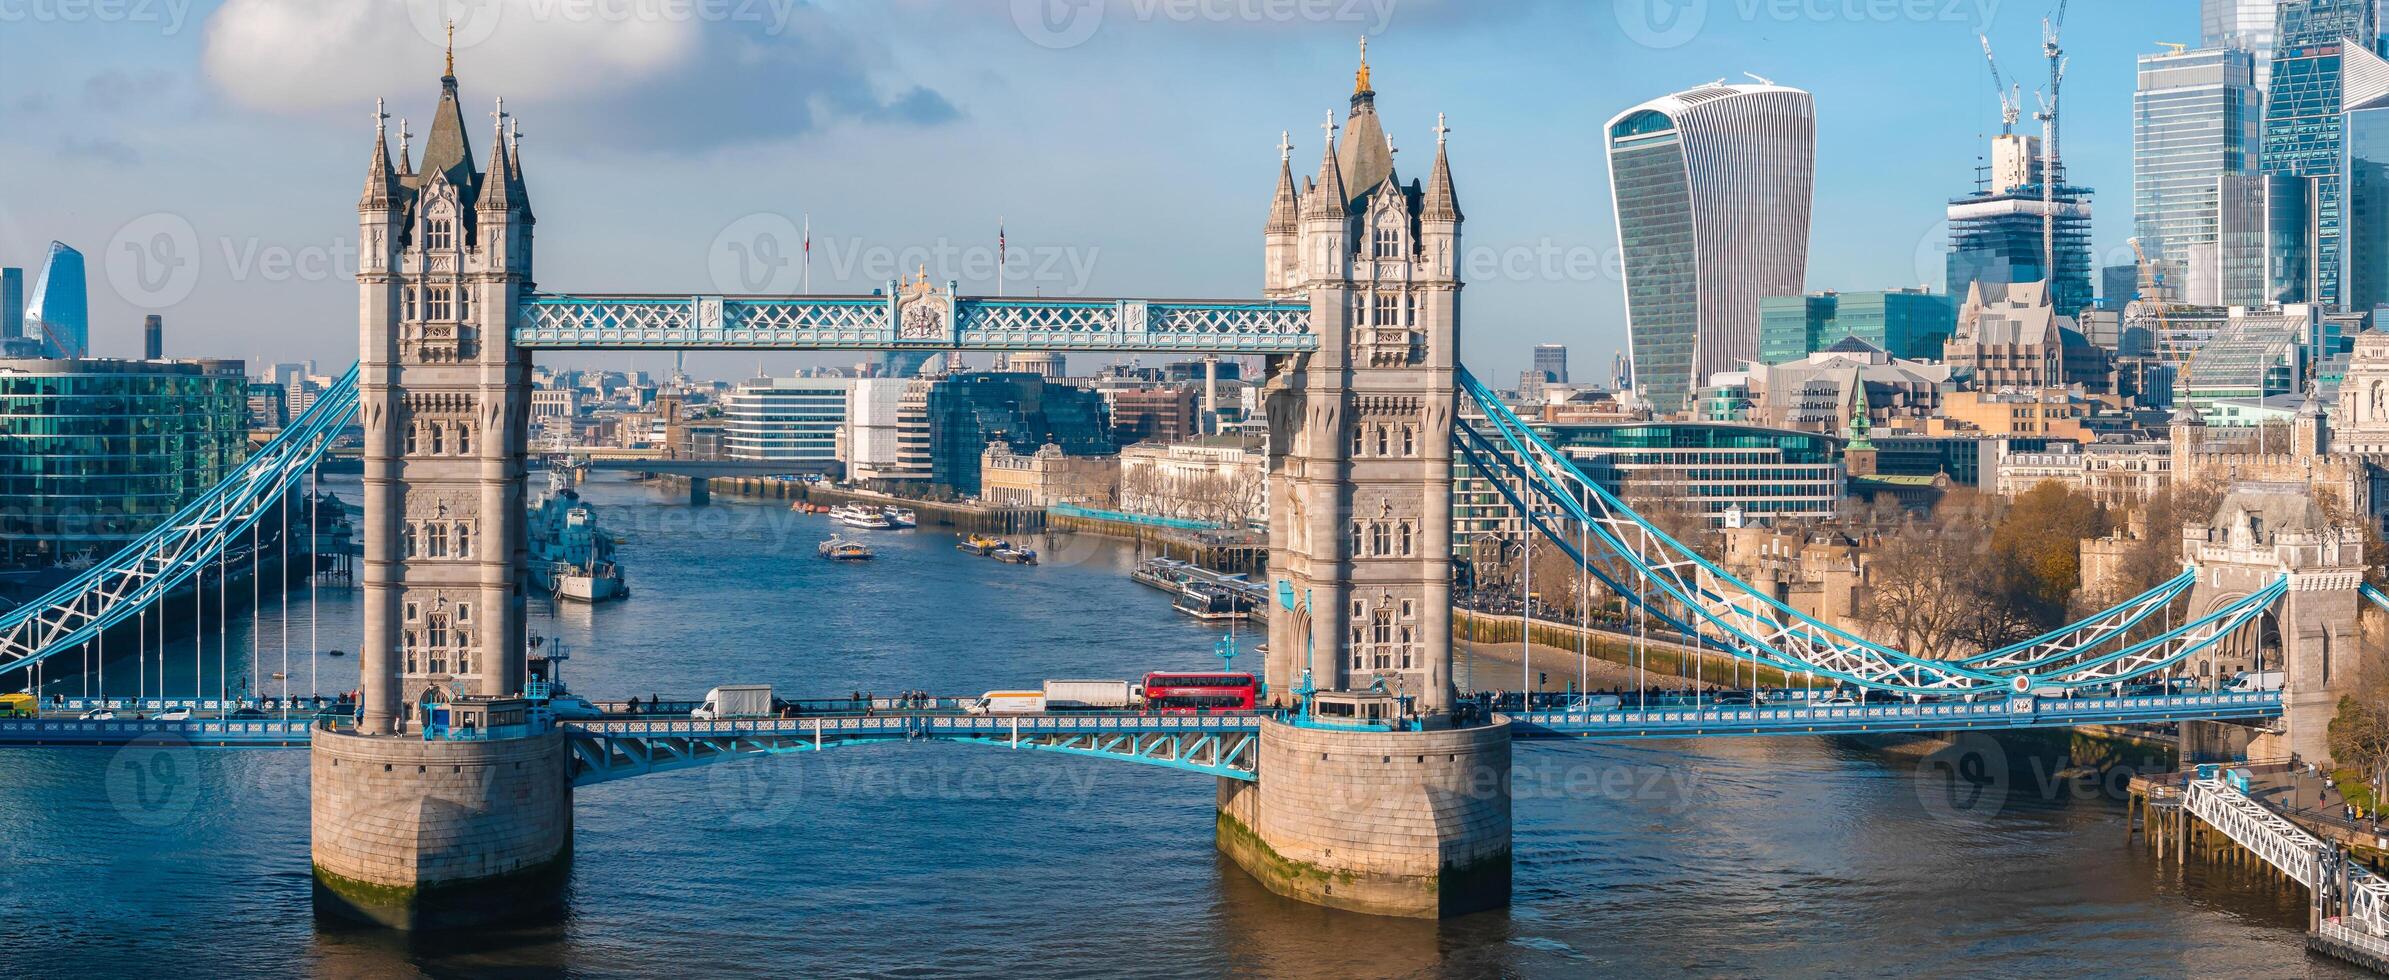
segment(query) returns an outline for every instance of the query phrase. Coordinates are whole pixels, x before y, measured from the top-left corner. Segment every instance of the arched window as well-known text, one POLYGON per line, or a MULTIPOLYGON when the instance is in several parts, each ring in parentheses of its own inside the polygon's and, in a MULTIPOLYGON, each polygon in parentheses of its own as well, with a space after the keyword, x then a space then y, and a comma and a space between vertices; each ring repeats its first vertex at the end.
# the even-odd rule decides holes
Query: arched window
MULTIPOLYGON (((402 529, 402 553, 404 557, 411 558, 417 556, 417 534, 414 526, 410 524, 402 529)), ((414 618, 410 613, 409 619, 414 618)))
POLYGON ((1388 527, 1382 523, 1372 524, 1372 545, 1371 554, 1375 556, 1387 555, 1392 553, 1390 533, 1388 527))
POLYGON ((1394 216, 1388 214, 1381 217, 1374 229, 1373 238, 1373 256, 1382 259, 1398 258, 1400 254, 1400 233, 1398 221, 1394 216))
POLYGON ((1413 530, 1411 522, 1405 521, 1398 526, 1398 551, 1401 556, 1408 557, 1413 554, 1413 530))
POLYGON ((1416 455, 1416 426, 1405 424, 1401 430, 1401 438, 1402 456, 1407 457, 1412 457, 1416 455))
POLYGON ((417 318, 417 301, 416 292, 412 287, 401 289, 403 301, 403 319, 411 321, 417 318))
POLYGON ((456 293, 456 315, 458 320, 470 320, 472 316, 472 289, 468 286, 460 286, 456 293))
POLYGON ((436 422, 428 426, 429 432, 429 453, 434 456, 443 454, 443 433, 444 427, 436 422))
POLYGON ((457 455, 470 455, 470 423, 461 423, 456 424, 455 439, 455 447, 457 455))
POLYGON ((1356 457, 1362 456, 1365 452, 1365 427, 1356 423, 1352 426, 1351 447, 1351 454, 1356 457))
POLYGON ((418 631, 412 629, 402 630, 402 646, 404 654, 405 672, 409 674, 420 673, 420 666, 418 656, 418 648, 420 636, 418 631))
POLYGON ((427 219, 425 226, 425 248, 430 249, 448 249, 453 247, 453 222, 444 216, 427 219))
POLYGON ((1351 553, 1356 556, 1363 554, 1365 547, 1365 526, 1363 522, 1354 521, 1351 526, 1351 553))
POLYGON ((433 286, 425 289, 425 310, 424 319, 431 321, 444 321, 453 319, 452 293, 448 286, 433 286))
MULTIPOLYGON (((456 525, 456 542, 455 555, 459 558, 472 558, 472 531, 468 524, 460 523, 456 525)), ((462 618, 460 606, 460 619, 462 618)))
POLYGON ((405 453, 411 456, 418 453, 420 425, 410 425, 407 429, 405 439, 405 453))
POLYGON ((1390 439, 1388 426, 1380 425, 1376 427, 1376 452, 1378 456, 1390 456, 1390 439))

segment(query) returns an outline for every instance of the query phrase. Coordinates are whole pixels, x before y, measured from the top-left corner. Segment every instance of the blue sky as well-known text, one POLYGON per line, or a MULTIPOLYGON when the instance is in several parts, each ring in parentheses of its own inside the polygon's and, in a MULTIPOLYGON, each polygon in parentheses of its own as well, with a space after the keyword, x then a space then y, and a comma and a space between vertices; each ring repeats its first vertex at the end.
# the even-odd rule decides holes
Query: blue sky
MULTIPOLYGON (((1625 336, 1599 128, 1613 113, 1650 97, 1745 71, 1815 92, 1820 120, 1809 286, 1856 290, 1939 282, 1944 199, 1966 190, 1998 112, 1973 32, 1984 27, 2032 100, 2042 5, 1986 0, 890 0, 875 3, 783 0, 120 0, 0 1, 0 264, 32 266, 55 237, 90 255, 95 353, 135 355, 142 313, 166 314, 169 354, 345 361, 354 357, 353 210, 369 149, 374 96, 423 134, 437 90, 443 13, 461 12, 457 69, 477 155, 487 155, 492 98, 516 115, 538 227, 540 285, 564 291, 740 292, 731 244, 778 237, 810 215, 815 291, 860 291, 922 263, 970 291, 993 291, 992 243, 1000 217, 1011 247, 1007 289, 1093 295, 1251 296, 1281 129, 1291 131, 1298 170, 1316 164, 1322 115, 1345 110, 1358 36, 1368 33, 1379 107, 1406 175, 1424 176, 1437 112, 1446 113, 1473 277, 1464 301, 1465 361, 1489 377, 1514 377, 1534 342, 1568 343, 1580 375, 1600 377, 1625 336)), ((2164 41, 2196 43, 2197 5, 2189 0, 2083 0, 2068 15, 2065 149, 2075 179, 2095 188, 2097 262, 2116 262, 2129 232, 2133 59, 2164 41)), ((725 377, 813 362, 788 354, 692 358, 692 369, 725 377)), ((768 288, 797 288, 793 264, 768 288)))

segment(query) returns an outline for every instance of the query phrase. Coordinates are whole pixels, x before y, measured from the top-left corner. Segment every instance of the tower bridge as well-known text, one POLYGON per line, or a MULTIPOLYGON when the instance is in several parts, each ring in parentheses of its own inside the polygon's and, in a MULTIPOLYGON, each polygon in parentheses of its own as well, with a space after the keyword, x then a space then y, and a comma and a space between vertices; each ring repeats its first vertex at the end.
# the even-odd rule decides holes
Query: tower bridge
POLYGON ((334 718, 238 718, 211 704, 190 721, 0 719, 0 744, 109 744, 172 733, 205 746, 306 746, 312 755, 313 852, 320 899, 328 908, 403 927, 463 921, 551 901, 570 852, 572 786, 738 758, 930 739, 1166 766, 1218 778, 1217 846, 1274 890, 1310 902, 1391 915, 1449 915, 1506 904, 1510 888, 1510 741, 1943 731, 2159 721, 2179 723, 2216 747, 2322 758, 2329 707, 2351 680, 2362 541, 2291 488, 2242 487, 2188 535, 2182 576, 2047 634, 1956 660, 1918 657, 1801 614, 1671 538, 1597 484, 1461 368, 1460 212, 1440 118, 1434 159, 1423 180, 1398 175, 1364 63, 1340 125, 1329 115, 1317 166, 1298 181, 1288 140, 1263 228, 1260 295, 1228 300, 971 297, 919 274, 866 295, 789 297, 549 292, 535 278, 531 179, 501 107, 486 154, 474 152, 453 71, 443 77, 426 147, 392 154, 378 106, 359 218, 359 365, 213 493, 119 555, 0 620, 0 675, 15 674, 86 643, 200 572, 308 469, 351 416, 365 432, 360 704, 334 718), (539 349, 914 349, 1232 353, 1266 358, 1271 585, 1265 712, 1193 719, 1120 713, 1004 719, 922 709, 722 722, 626 717, 556 723, 527 701, 525 490, 531 359, 539 349), (1901 697, 1900 704, 1598 708, 1494 714, 1459 700, 1452 685, 1452 486, 1461 467, 1489 485, 1528 526, 1634 609, 1721 655, 1901 697), (2253 645, 2288 672, 2286 692, 2145 693, 2126 688, 2253 645))

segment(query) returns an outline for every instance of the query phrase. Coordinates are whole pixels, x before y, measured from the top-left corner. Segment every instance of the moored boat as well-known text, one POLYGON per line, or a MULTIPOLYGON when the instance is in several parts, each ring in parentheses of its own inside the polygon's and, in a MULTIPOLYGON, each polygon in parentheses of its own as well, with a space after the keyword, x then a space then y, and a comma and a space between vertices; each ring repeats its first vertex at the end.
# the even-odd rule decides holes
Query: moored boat
POLYGON ((982 556, 989 556, 1002 549, 1007 549, 1011 546, 1004 539, 973 533, 958 542, 956 548, 967 553, 982 556))
POLYGON ((1015 564, 1032 565, 1037 564, 1038 558, 1037 554, 1032 548, 1007 546, 993 550, 988 555, 998 561, 1015 564))
POLYGON ((880 508, 851 503, 838 506, 831 511, 832 518, 849 527, 862 529, 881 530, 893 529, 896 525, 893 519, 880 508))
POLYGON ((847 541, 834 535, 818 545, 817 552, 821 557, 834 561, 856 561, 873 559, 874 554, 868 546, 858 541, 847 541))

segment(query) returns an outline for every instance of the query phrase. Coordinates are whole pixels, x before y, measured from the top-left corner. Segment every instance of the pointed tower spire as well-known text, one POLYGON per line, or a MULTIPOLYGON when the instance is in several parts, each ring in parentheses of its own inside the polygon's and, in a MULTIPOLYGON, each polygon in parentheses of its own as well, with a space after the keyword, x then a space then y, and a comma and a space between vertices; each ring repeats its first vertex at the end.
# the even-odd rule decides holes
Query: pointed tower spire
POLYGON ((1282 131, 1280 147, 1281 153, 1281 170, 1265 229, 1265 234, 1291 233, 1295 231, 1298 211, 1298 198, 1290 168, 1291 141, 1289 132, 1282 131))
POLYGON ((499 96, 490 115, 493 119, 493 135, 489 162, 484 171, 485 177, 477 205, 478 210, 504 212, 512 207, 513 166, 508 157, 508 143, 506 137, 506 124, 509 117, 503 107, 503 99, 499 96))
POLYGON ((1422 218, 1461 221, 1462 215, 1456 201, 1456 194, 1448 164, 1446 145, 1449 130, 1443 114, 1439 112, 1436 130, 1436 154, 1422 204, 1422 218))
POLYGON ((1322 124, 1324 140, 1323 156, 1319 171, 1307 200, 1303 202, 1302 213, 1305 217, 1329 216, 1344 217, 1348 200, 1345 185, 1337 159, 1336 126, 1331 109, 1322 124))
POLYGON ((1364 33, 1359 39, 1359 64, 1355 78, 1354 95, 1373 94, 1370 78, 1370 72, 1367 61, 1367 37, 1364 33))
POLYGON ((411 152, 411 129, 407 119, 401 116, 399 156, 397 162, 397 174, 401 179, 413 176, 411 152))
POLYGON ((385 103, 377 97, 373 121, 375 132, 374 146, 369 164, 369 170, 364 190, 359 203, 360 210, 373 210, 388 209, 398 193, 398 183, 391 170, 387 140, 385 103))
POLYGON ((451 19, 446 22, 446 41, 444 79, 453 82, 455 74, 454 47, 454 21, 451 19))

